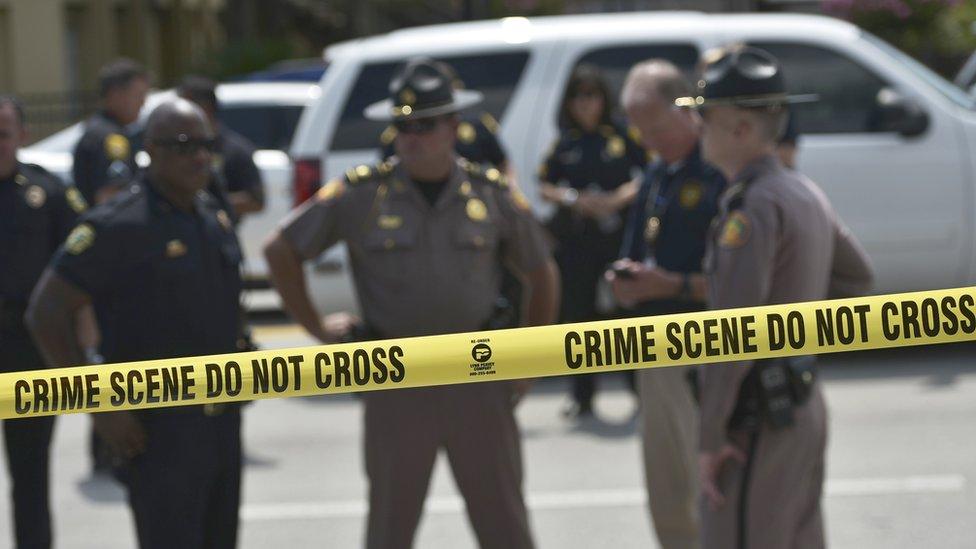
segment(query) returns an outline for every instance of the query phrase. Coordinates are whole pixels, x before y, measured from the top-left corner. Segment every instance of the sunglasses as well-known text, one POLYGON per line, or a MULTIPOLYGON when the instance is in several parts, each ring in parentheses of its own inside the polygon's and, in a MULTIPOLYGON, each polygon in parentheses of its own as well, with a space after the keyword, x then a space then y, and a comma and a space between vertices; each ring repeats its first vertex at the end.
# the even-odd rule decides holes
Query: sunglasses
POLYGON ((394 121, 393 125, 399 133, 408 134, 424 134, 432 132, 444 118, 440 117, 429 117, 412 120, 400 120, 394 121))
POLYGON ((201 150, 211 153, 217 152, 217 140, 214 138, 192 138, 184 134, 179 134, 176 138, 168 139, 162 139, 152 140, 155 145, 169 149, 178 154, 183 155, 191 155, 195 154, 201 150))

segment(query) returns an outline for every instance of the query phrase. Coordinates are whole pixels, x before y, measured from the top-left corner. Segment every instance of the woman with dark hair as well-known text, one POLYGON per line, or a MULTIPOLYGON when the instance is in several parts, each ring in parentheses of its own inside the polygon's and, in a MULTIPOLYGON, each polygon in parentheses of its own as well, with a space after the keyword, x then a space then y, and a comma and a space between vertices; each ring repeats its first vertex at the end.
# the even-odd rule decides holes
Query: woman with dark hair
MULTIPOLYGON (((580 322, 600 319, 601 314, 597 306, 597 287, 603 272, 619 251, 622 226, 620 211, 628 206, 637 187, 631 182, 635 173, 644 168, 647 153, 628 134, 624 126, 612 121, 613 103, 608 84, 596 67, 583 64, 577 66, 570 77, 559 114, 560 135, 542 165, 538 176, 542 198, 558 207, 547 226, 557 242, 556 257, 563 278, 560 322, 580 322)), ((589 375, 573 375, 573 403, 565 412, 567 416, 582 417, 592 415, 592 401, 595 389, 594 378, 589 375)))

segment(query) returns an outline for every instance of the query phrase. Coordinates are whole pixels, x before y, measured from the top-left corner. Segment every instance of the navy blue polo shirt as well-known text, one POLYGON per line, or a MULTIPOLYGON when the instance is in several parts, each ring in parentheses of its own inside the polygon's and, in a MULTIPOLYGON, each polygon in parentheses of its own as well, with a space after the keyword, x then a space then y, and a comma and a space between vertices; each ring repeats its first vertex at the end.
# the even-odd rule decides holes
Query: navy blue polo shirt
POLYGON ((726 186, 724 178, 716 169, 702 161, 698 147, 684 161, 669 166, 660 160, 651 163, 646 170, 637 196, 630 210, 622 244, 621 256, 637 261, 643 261, 651 255, 659 267, 670 271, 684 273, 701 273, 709 226, 718 211, 719 199, 726 186), (656 240, 652 244, 646 237, 647 224, 655 211, 659 214, 660 226, 656 240), (650 196, 656 186, 657 194, 650 196))
POLYGON ((240 249, 228 213, 215 207, 210 195, 199 193, 190 212, 174 206, 147 181, 143 179, 115 198, 89 212, 72 231, 51 263, 56 272, 91 296, 102 332, 102 354, 108 362, 118 362, 234 352, 239 331, 240 249))

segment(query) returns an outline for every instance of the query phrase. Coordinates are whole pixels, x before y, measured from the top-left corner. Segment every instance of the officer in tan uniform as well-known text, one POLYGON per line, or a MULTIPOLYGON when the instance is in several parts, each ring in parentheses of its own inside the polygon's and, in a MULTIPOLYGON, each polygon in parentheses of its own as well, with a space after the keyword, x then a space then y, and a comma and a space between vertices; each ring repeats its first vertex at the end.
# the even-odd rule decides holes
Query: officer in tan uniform
MULTIPOLYGON (((710 309, 721 309, 808 301, 862 294, 869 289, 873 273, 862 249, 838 217, 823 192, 811 180, 780 165, 774 150, 786 123, 787 104, 816 98, 788 95, 777 61, 768 53, 753 47, 736 46, 708 53, 696 96, 676 99, 676 105, 701 108, 704 122, 702 147, 704 158, 723 173, 731 185, 720 200, 720 211, 712 231, 705 259, 710 309)), ((703 368, 701 379, 701 417, 699 467, 702 490, 703 547, 708 548, 808 548, 824 546, 821 503, 827 430, 827 414, 811 357, 715 365, 703 368)))
MULTIPOLYGON (((454 148, 459 110, 479 101, 480 93, 452 90, 449 79, 429 60, 408 61, 389 85, 392 99, 369 106, 367 117, 393 120, 398 132, 396 157, 374 168, 360 166, 326 185, 286 220, 264 249, 272 276, 286 309, 314 336, 324 342, 341 341, 355 329, 369 339, 428 335, 479 330, 490 327, 504 260, 521 274, 527 292, 525 324, 539 325, 553 322, 557 305, 558 275, 546 243, 524 197, 494 169, 484 170, 457 157, 454 148), (341 241, 347 244, 363 317, 361 321, 344 313, 320 319, 309 300, 300 264, 341 241)), ((370 509, 365 544, 370 548, 404 548, 412 545, 437 452, 445 449, 481 547, 518 548, 533 546, 521 488, 522 472, 519 434, 513 413, 518 387, 508 381, 447 387, 382 391, 365 394, 365 462, 370 484, 370 509)))

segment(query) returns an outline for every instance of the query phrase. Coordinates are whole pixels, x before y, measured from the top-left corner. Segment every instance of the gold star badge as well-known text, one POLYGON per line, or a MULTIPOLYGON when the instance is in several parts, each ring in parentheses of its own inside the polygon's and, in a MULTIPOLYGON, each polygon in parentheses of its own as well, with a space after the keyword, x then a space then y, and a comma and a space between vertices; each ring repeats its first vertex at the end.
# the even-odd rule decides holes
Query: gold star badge
POLYGON ((28 187, 25 193, 25 200, 29 206, 36 209, 42 207, 46 201, 47 195, 43 188, 33 184, 32 186, 28 187))
POLYGON ((105 153, 112 160, 123 160, 127 159, 130 153, 130 144, 127 138, 120 134, 114 133, 107 136, 104 143, 105 153))
POLYGON ((723 248, 730 249, 738 248, 742 246, 748 241, 751 231, 751 223, 748 217, 740 211, 735 211, 729 216, 724 225, 718 241, 719 246, 723 248))
POLYGON ((472 198, 466 202, 466 213, 471 220, 480 222, 487 219, 487 207, 480 199, 472 198))
POLYGON ((606 149, 607 155, 611 158, 619 158, 623 156, 626 150, 625 142, 620 136, 614 136, 607 141, 606 149))
POLYGON ((93 227, 89 224, 83 223, 74 228, 68 236, 65 242, 65 248, 68 253, 74 255, 79 255, 91 247, 95 239, 95 232, 93 227))
POLYGON ((169 241, 166 246, 166 258, 177 258, 182 256, 187 253, 187 248, 185 244, 178 239, 174 239, 169 241))

